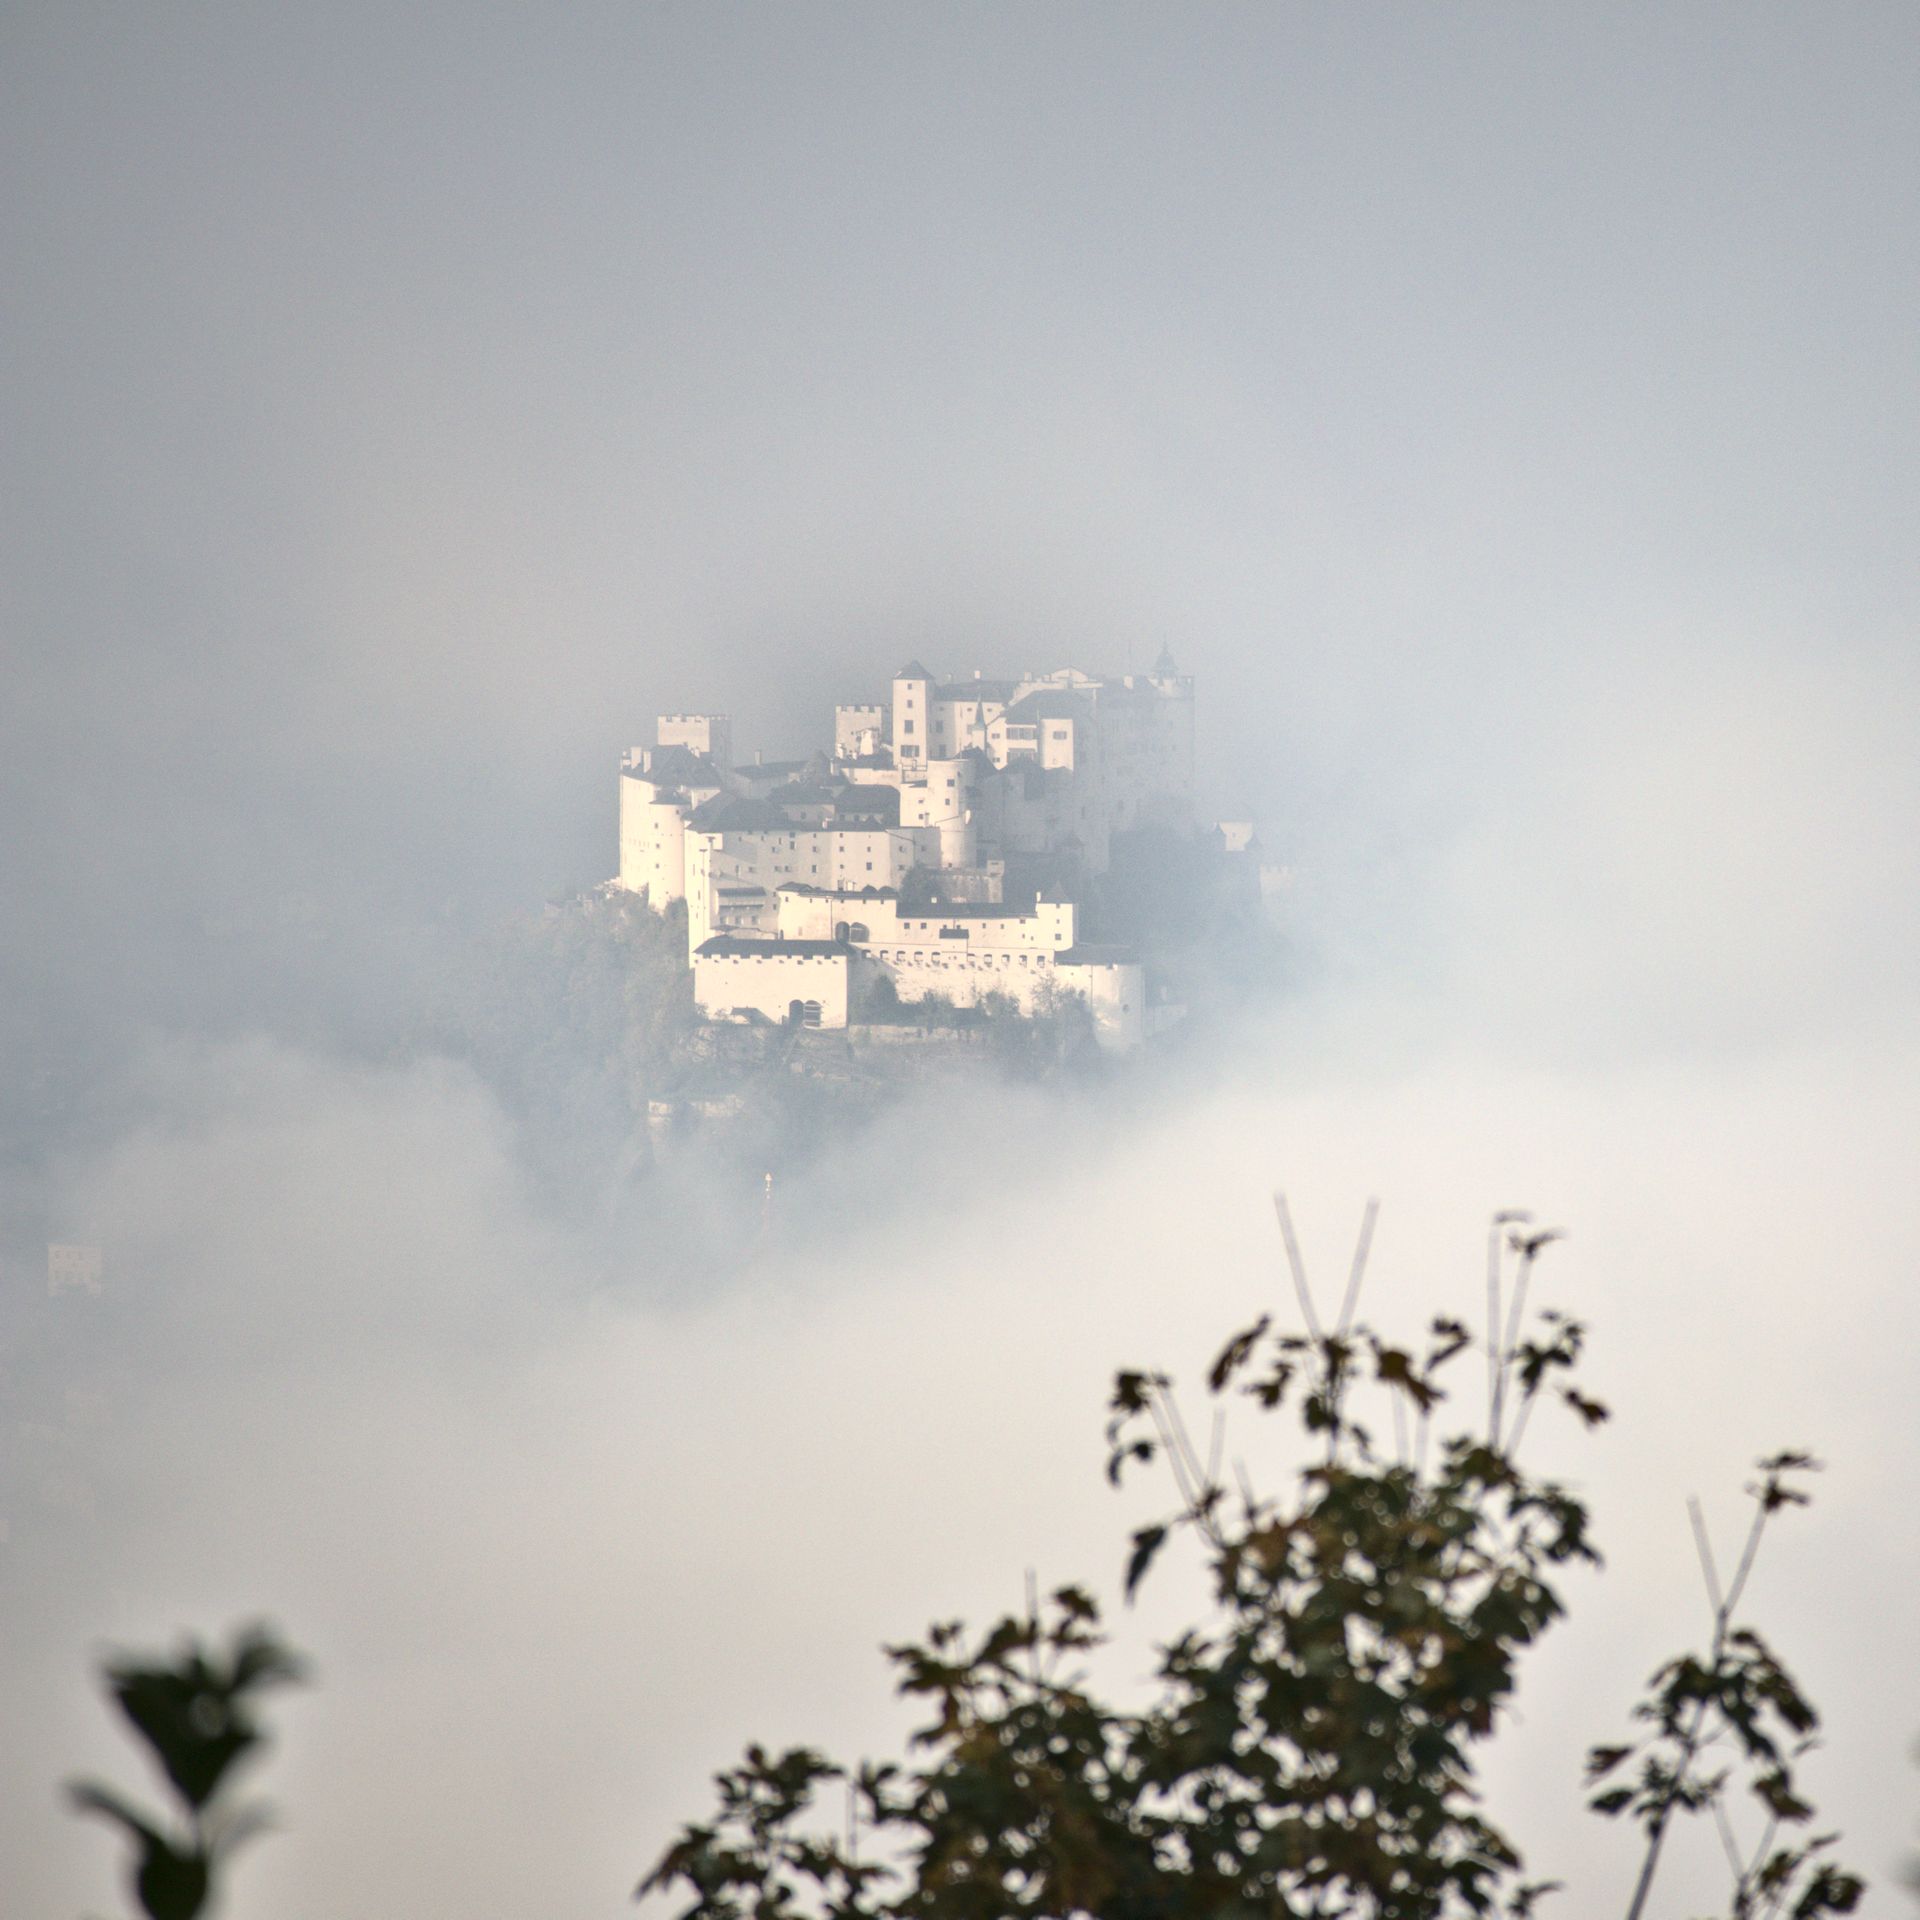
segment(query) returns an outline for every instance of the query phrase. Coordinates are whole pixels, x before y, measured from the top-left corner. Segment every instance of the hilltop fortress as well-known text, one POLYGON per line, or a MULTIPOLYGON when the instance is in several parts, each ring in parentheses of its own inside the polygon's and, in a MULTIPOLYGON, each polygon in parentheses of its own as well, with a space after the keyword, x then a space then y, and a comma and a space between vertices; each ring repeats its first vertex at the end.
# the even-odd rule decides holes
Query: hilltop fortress
MULTIPOLYGON (((1179 1011, 1150 999, 1148 971, 1132 946, 1089 943, 1082 920, 1089 891, 1132 835, 1194 836, 1193 684, 1164 652, 1150 674, 1100 679, 1071 668, 1015 681, 940 681, 916 660, 893 676, 890 701, 837 707, 833 747, 802 761, 736 763, 728 717, 711 713, 661 716, 655 746, 628 751, 619 780, 619 887, 660 909, 684 901, 695 999, 706 1018, 842 1028, 929 996, 1033 1016, 1081 995, 1104 1048, 1133 1049, 1179 1011)), ((1248 833, 1224 829, 1213 847, 1248 851, 1248 833)))

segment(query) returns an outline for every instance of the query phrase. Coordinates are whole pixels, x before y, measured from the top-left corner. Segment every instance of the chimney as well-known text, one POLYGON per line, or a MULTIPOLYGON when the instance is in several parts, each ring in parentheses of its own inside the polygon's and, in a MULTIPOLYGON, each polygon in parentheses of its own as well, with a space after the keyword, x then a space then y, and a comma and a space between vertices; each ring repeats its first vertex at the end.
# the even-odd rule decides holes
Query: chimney
POLYGON ((761 765, 764 761, 764 748, 756 748, 755 753, 755 765, 761 765))

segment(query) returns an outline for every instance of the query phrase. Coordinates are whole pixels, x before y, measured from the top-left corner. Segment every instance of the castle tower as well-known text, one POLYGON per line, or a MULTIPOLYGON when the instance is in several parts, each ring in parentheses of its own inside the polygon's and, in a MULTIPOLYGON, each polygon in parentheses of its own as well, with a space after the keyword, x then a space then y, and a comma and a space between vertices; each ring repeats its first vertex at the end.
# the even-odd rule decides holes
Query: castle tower
POLYGON ((674 714, 658 716, 656 738, 660 747, 681 746, 696 754, 703 755, 723 770, 732 765, 731 721, 729 716, 722 714, 674 714))
POLYGON ((896 764, 905 771, 918 772, 924 769, 931 745, 933 676, 915 659, 898 671, 893 680, 892 743, 896 764))

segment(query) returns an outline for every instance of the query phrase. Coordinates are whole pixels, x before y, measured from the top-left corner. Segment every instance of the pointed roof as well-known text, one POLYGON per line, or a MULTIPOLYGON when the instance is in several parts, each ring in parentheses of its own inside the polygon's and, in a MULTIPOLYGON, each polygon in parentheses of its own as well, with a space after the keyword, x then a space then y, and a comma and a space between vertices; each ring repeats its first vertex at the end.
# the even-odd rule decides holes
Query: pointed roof
POLYGON ((895 681, 910 680, 931 681, 934 676, 916 659, 911 660, 894 675, 895 681))

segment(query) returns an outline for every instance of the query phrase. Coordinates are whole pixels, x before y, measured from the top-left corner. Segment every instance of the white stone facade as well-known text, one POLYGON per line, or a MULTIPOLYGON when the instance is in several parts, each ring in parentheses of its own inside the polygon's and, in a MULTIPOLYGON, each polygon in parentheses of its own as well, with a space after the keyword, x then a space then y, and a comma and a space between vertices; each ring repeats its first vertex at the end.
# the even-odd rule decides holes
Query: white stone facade
POLYGON ((841 944, 861 957, 874 978, 885 978, 903 1003, 938 995, 964 1008, 1001 998, 1028 1017, 1047 1010, 1056 995, 1067 992, 1085 995, 1102 1045, 1121 1050, 1141 1043, 1146 1033, 1146 984, 1143 966, 1126 954, 1076 945, 1077 908, 1073 902, 1040 900, 1024 912, 1002 906, 947 903, 925 909, 904 904, 891 890, 833 891, 789 884, 778 895, 778 934, 785 941, 841 944))
POLYGON ((1073 885, 1107 869, 1113 834, 1150 826, 1189 827, 1194 793, 1192 682, 1163 655, 1152 674, 1102 679, 1071 668, 1009 681, 942 681, 916 660, 894 675, 887 700, 837 707, 832 754, 778 766, 735 764, 729 719, 709 713, 662 716, 655 747, 632 749, 621 772, 618 885, 660 908, 684 900, 696 1001, 713 1018, 743 1013, 843 1027, 856 1010, 863 980, 887 979, 903 1001, 940 994, 964 1007, 1002 994, 1024 1013, 1042 1010, 1062 991, 1085 995, 1103 1045, 1138 1046, 1150 1028, 1144 970, 1130 954, 1076 945, 1073 885), (1010 872, 1023 874, 1023 911, 1003 905, 1010 872))
POLYGON ((844 1029, 849 1023, 855 955, 849 948, 828 943, 718 936, 703 943, 692 955, 695 997, 710 1018, 731 1019, 758 1017, 773 1023, 844 1029))

